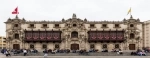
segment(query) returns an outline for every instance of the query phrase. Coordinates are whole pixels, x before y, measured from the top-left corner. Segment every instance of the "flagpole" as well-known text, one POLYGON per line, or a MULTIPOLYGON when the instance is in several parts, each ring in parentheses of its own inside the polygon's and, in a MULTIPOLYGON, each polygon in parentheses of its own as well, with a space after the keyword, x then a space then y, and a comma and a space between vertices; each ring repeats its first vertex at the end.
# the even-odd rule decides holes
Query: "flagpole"
POLYGON ((131 11, 132 11, 130 6, 130 17, 131 15, 131 11))

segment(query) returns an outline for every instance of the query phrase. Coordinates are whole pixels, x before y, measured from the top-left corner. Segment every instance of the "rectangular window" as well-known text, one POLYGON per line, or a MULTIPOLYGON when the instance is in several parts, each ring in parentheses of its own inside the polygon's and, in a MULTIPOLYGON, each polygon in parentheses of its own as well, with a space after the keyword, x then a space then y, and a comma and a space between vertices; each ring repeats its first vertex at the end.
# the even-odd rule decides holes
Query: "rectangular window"
POLYGON ((102 24, 102 27, 106 28, 107 26, 107 24, 102 24))
POLYGON ((119 48, 119 44, 115 44, 115 48, 119 48))
POLYGON ((96 26, 94 24, 90 24, 91 29, 92 28, 96 26))
POLYGON ((55 27, 59 27, 59 24, 55 24, 55 27))
POLYGON ((31 43, 30 48, 34 48, 34 44, 33 46, 31 43))
POLYGON ((91 44, 90 47, 92 49, 94 49, 95 46, 93 45, 95 44, 91 44))
POLYGON ((43 24, 43 27, 47 27, 47 24, 43 24))
POLYGON ((58 49, 59 48, 59 44, 55 44, 55 48, 58 49))
POLYGON ((107 44, 103 44, 103 48, 107 48, 107 44))
POLYGON ((73 23, 73 27, 76 27, 78 25, 74 24, 73 23))
POLYGON ((30 27, 34 27, 34 24, 30 24, 30 27))
POLYGON ((43 47, 44 48, 46 49, 47 47, 48 46, 44 44, 43 47))
POLYGON ((119 26, 119 24, 115 24, 115 28, 118 28, 119 26))
POLYGON ((14 35, 15 39, 19 39, 19 34, 16 34, 14 35))

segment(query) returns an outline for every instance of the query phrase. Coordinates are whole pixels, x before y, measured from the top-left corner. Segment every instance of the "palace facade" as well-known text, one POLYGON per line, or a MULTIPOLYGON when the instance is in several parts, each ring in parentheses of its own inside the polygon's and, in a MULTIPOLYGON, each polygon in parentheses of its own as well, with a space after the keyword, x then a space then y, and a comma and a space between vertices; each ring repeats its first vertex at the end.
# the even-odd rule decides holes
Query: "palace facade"
POLYGON ((103 49, 106 49, 111 50, 115 48, 117 49, 128 50, 135 50, 139 48, 146 47, 145 41, 144 38, 144 24, 142 21, 141 23, 139 19, 134 19, 132 16, 128 19, 124 19, 121 21, 88 21, 87 19, 83 19, 77 18, 76 14, 73 14, 71 18, 65 20, 65 19, 60 20, 62 21, 27 21, 23 18, 21 19, 16 16, 16 17, 12 19, 10 18, 5 22, 6 26, 6 30, 7 46, 8 49, 24 49, 22 48, 30 49, 34 48, 38 50, 42 50, 46 48, 49 49, 68 49, 72 50, 85 49, 87 50, 92 49, 98 49, 99 51, 103 49))

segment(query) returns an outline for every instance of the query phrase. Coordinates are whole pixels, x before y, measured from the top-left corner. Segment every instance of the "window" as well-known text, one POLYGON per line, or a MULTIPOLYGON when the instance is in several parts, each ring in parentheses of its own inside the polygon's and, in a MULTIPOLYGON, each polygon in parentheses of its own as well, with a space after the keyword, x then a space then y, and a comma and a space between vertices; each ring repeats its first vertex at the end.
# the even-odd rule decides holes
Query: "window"
POLYGON ((79 24, 82 26, 83 26, 83 24, 79 24))
POLYGON ((32 44, 31 43, 30 48, 34 48, 34 45, 32 44))
POLYGON ((102 27, 107 27, 107 24, 102 24, 102 27))
POLYGON ((19 34, 16 34, 14 35, 15 39, 19 39, 19 34))
POLYGON ((103 48, 107 48, 107 44, 103 44, 103 48))
POLYGON ((34 27, 34 24, 30 24, 30 27, 34 27))
POLYGON ((132 24, 130 24, 130 27, 134 27, 134 25, 132 24))
POLYGON ((43 24, 43 27, 47 27, 47 24, 43 24))
POLYGON ((45 48, 46 50, 47 46, 46 44, 45 44, 43 44, 43 48, 45 48))
POLYGON ((14 27, 18 27, 18 24, 15 24, 14 27))
POLYGON ((115 44, 115 48, 119 48, 119 44, 115 44))
POLYGON ((69 26, 69 24, 66 24, 66 26, 69 26))
POLYGON ((6 43, 6 41, 2 41, 5 43, 6 43))
POLYGON ((59 48, 59 44, 55 44, 55 47, 56 49, 59 48))
POLYGON ((119 24, 115 24, 116 29, 118 26, 119 28, 119 24))
POLYGON ((59 24, 55 24, 55 27, 59 27, 59 24))
POLYGON ((6 40, 6 38, 2 38, 5 40, 6 40))
POLYGON ((95 46, 93 45, 95 44, 91 44, 90 47, 92 49, 94 49, 95 46))
POLYGON ((76 27, 78 25, 74 24, 73 23, 73 27, 76 27))
POLYGON ((94 24, 90 24, 90 27, 94 27, 94 24))
POLYGON ((71 37, 73 38, 77 38, 78 36, 78 32, 75 31, 71 33, 71 37))
POLYGON ((134 38, 135 36, 132 32, 130 35, 130 38, 134 38))

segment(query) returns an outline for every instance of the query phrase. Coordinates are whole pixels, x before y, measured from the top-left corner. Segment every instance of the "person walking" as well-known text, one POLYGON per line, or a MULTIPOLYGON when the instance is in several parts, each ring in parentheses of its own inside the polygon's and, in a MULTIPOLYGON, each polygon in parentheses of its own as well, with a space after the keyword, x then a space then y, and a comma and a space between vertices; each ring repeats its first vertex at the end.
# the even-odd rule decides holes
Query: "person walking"
POLYGON ((25 57, 27 53, 27 50, 25 49, 23 51, 25 57))
POLYGON ((48 56, 48 51, 49 50, 45 49, 44 54, 44 58, 47 58, 48 56))
POLYGON ((10 51, 6 50, 5 53, 6 57, 11 56, 10 51))

